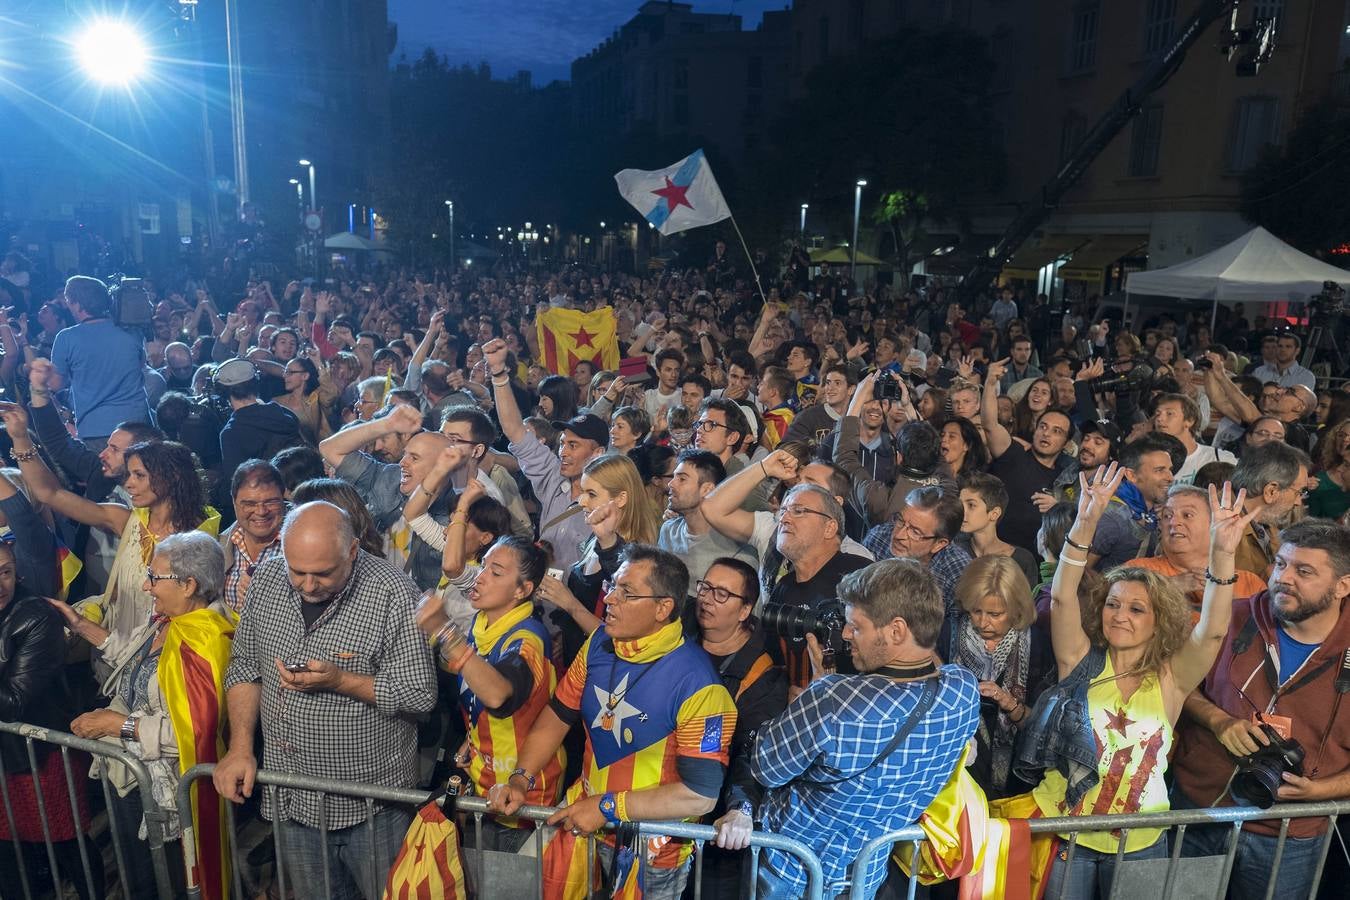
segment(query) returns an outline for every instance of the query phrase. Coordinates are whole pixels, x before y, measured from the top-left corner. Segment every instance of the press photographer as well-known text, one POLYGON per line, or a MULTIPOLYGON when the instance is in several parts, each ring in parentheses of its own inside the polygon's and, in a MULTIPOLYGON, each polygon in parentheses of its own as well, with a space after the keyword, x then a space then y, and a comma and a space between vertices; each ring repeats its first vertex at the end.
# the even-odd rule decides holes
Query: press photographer
MULTIPOLYGON (((1234 600, 1231 624, 1219 657, 1203 685, 1186 701, 1172 766, 1175 777, 1172 808, 1207 807, 1216 803, 1246 805, 1331 801, 1350 797, 1350 716, 1341 711, 1346 692, 1350 692, 1350 666, 1345 655, 1350 643, 1350 618, 1345 601, 1350 594, 1350 531, 1327 520, 1307 519, 1282 531, 1267 590, 1247 600, 1234 600)), ((1280 821, 1248 821, 1240 832, 1230 896, 1238 900, 1266 896, 1279 841, 1280 821)), ((1326 818, 1291 819, 1278 870, 1276 896, 1309 897, 1327 826, 1326 818)), ((1188 829, 1184 849, 1187 856, 1224 855, 1230 835, 1228 826, 1188 829)))
MULTIPOLYGON (((822 860, 827 890, 831 897, 864 843, 889 830, 916 822, 949 777, 978 722, 979 694, 975 675, 957 665, 936 666, 934 653, 944 616, 942 597, 931 574, 913 559, 882 560, 845 576, 837 586, 845 617, 843 632, 854 668, 862 675, 825 675, 815 678, 787 710, 760 729, 751 766, 757 781, 769 788, 762 809, 763 828, 807 843, 822 860)), ((797 859, 769 849, 759 871, 758 897, 772 899, 804 896, 806 877, 797 859)), ((862 877, 868 896, 874 896, 887 874, 883 857, 875 855, 862 877)))

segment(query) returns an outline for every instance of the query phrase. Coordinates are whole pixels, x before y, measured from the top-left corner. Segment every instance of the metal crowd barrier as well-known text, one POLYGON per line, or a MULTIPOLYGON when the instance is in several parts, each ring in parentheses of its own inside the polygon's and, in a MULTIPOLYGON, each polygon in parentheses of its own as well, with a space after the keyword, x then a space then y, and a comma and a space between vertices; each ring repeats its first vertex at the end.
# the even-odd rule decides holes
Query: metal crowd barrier
MULTIPOLYGON (((275 810, 280 790, 296 790, 365 799, 367 812, 366 825, 373 841, 375 804, 402 805, 417 810, 433 796, 425 790, 390 788, 289 774, 259 769, 255 779, 255 795, 260 788, 267 793, 275 810)), ((663 836, 694 841, 695 853, 690 875, 696 900, 701 898, 704 843, 714 840, 717 832, 711 826, 679 822, 634 822, 638 839, 663 836)), ((464 796, 456 798, 456 811, 472 817, 473 847, 465 846, 466 876, 471 876, 471 884, 485 885, 489 878, 487 852, 474 850, 483 847, 483 819, 490 816, 485 797, 464 796)), ((822 900, 824 884, 823 869, 814 852, 801 842, 772 833, 752 832, 751 848, 780 850, 798 858, 808 876, 808 888, 804 900, 822 900)), ((244 897, 240 852, 236 836, 235 805, 226 801, 235 896, 244 897)), ((280 831, 286 828, 286 822, 273 822, 271 838, 275 854, 277 887, 285 897, 287 878, 280 831)), ((187 770, 178 787, 179 809, 186 809, 193 780, 211 777, 215 766, 202 764, 187 770)), ((188 876, 187 896, 193 900, 201 896, 200 886, 192 884, 192 848, 191 823, 184 817, 184 859, 188 876)), ((542 884, 543 830, 536 828, 531 839, 535 844, 532 886, 537 891, 542 884)), ((542 823, 558 809, 552 807, 524 806, 514 816, 542 823)), ((759 853, 750 854, 749 891, 745 896, 753 896, 759 853)), ((507 893, 499 882, 493 892, 479 892, 477 896, 538 896, 530 894, 507 893)), ((319 827, 322 853, 326 859, 328 829, 322 820, 319 827)), ((368 897, 381 897, 384 884, 370 884, 368 897)), ((331 896, 331 874, 325 865, 324 882, 325 894, 331 896)), ((594 865, 595 839, 587 839, 589 860, 594 865)), ((499 853, 520 862, 525 861, 523 855, 499 853)), ((639 853, 640 865, 645 866, 645 854, 639 853)))
MULTIPOLYGON (((81 826, 77 796, 88 788, 87 777, 76 779, 71 758, 71 750, 121 762, 135 777, 143 804, 147 835, 146 843, 151 856, 158 900, 173 900, 173 888, 164 842, 166 815, 153 799, 150 776, 143 762, 119 746, 82 738, 66 733, 18 723, 0 722, 0 732, 18 736, 24 740, 48 864, 51 870, 54 891, 60 896, 62 875, 51 827, 50 802, 69 803, 80 859, 80 873, 65 873, 73 885, 81 878, 90 898, 101 895, 96 886, 95 865, 101 876, 104 865, 103 855, 81 826), (35 747, 37 743, 51 744, 60 755, 65 778, 66 796, 58 799, 43 796, 35 747)), ((22 893, 25 898, 34 898, 21 843, 18 839, 18 825, 10 795, 9 776, 0 757, 0 799, 13 846, 22 893)), ((115 864, 120 883, 127 884, 127 853, 116 828, 109 822, 115 864)), ((99 779, 106 808, 110 811, 118 800, 107 779, 99 779)), ((15 772, 16 779, 25 776, 15 772)))
MULTIPOLYGON (((1350 801, 1300 804, 1278 804, 1268 809, 1233 807, 1181 810, 1152 813, 1043 818, 1028 820, 1031 834, 1068 834, 1066 858, 1057 864, 1071 867, 1080 833, 1120 832, 1120 840, 1109 900, 1138 896, 1159 897, 1157 885, 1152 883, 1132 889, 1127 876, 1143 871, 1146 865, 1156 873, 1158 860, 1125 861, 1125 842, 1132 829, 1173 829, 1171 848, 1161 887, 1161 900, 1171 900, 1181 889, 1185 898, 1199 897, 1193 882, 1183 887, 1179 873, 1185 865, 1209 860, 1207 871, 1200 876, 1206 886, 1212 884, 1216 866, 1220 877, 1213 898, 1225 900, 1243 822, 1280 820, 1280 828, 1265 894, 1266 900, 1272 900, 1291 819, 1326 818, 1329 826, 1323 839, 1309 897, 1316 898, 1326 858, 1334 838, 1338 815, 1350 813, 1350 801), (1221 857, 1183 857, 1182 848, 1188 826, 1231 825, 1225 855, 1221 857)), ((866 889, 860 879, 871 859, 878 854, 889 855, 896 843, 909 843, 917 860, 919 846, 926 837, 917 825, 887 832, 866 843, 851 867, 850 900, 866 900, 866 889)), ((918 881, 910 878, 908 898, 914 900, 918 881)), ((1060 900, 1047 894, 1044 900, 1060 900)))

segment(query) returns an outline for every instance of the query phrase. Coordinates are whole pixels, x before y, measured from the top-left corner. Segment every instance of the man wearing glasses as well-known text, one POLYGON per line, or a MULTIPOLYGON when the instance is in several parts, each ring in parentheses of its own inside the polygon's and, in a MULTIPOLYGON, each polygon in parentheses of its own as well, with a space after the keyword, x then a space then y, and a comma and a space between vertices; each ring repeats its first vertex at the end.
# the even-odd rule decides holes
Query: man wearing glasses
MULTIPOLYGON (((841 547, 844 530, 844 512, 838 500, 825 489, 813 484, 799 484, 786 495, 779 510, 775 547, 788 569, 774 586, 765 606, 786 606, 815 611, 825 602, 835 599, 838 584, 845 574, 867 566, 870 560, 843 551, 841 547)), ((811 681, 812 673, 805 640, 783 636, 779 642, 771 642, 771 650, 787 668, 790 682, 794 688, 803 688, 811 681)))
POLYGON ((280 530, 287 504, 284 498, 284 478, 271 462, 256 459, 246 461, 235 470, 230 489, 237 521, 219 535, 227 563, 223 589, 223 601, 237 615, 242 613, 248 587, 258 566, 281 554, 280 530))
POLYGON ((955 607, 955 587, 961 575, 974 558, 963 545, 954 542, 964 520, 964 514, 959 497, 936 487, 922 487, 912 490, 906 497, 904 506, 893 521, 876 526, 870 530, 864 540, 864 546, 879 559, 906 558, 917 561, 933 575, 942 593, 945 607, 950 613, 955 607))
MULTIPOLYGON (((525 794, 572 726, 580 722, 586 737, 581 779, 569 788, 564 804, 547 822, 560 828, 544 849, 544 897, 556 897, 589 883, 587 836, 601 830, 606 822, 694 819, 712 811, 723 786, 730 744, 737 722, 736 707, 705 652, 683 637, 681 619, 689 573, 678 557, 649 545, 629 544, 611 584, 606 585, 604 626, 591 635, 558 687, 548 708, 539 715, 519 752, 518 765, 506 784, 488 796, 491 810, 510 815, 524 803, 525 794)), ((648 900, 675 900, 681 896, 690 871, 692 847, 688 841, 672 840, 660 845, 643 840, 637 849, 647 855, 642 894, 648 900)), ((614 869, 615 837, 609 833, 595 844, 595 856, 603 870, 614 869)))
POLYGON ((1303 506, 1309 480, 1310 458, 1303 451, 1280 442, 1271 442, 1261 446, 1247 448, 1230 478, 1235 491, 1245 488, 1244 512, 1256 511, 1255 519, 1249 524, 1235 555, 1236 570, 1254 572, 1264 578, 1269 575, 1279 543, 1278 527, 1297 508, 1303 506))

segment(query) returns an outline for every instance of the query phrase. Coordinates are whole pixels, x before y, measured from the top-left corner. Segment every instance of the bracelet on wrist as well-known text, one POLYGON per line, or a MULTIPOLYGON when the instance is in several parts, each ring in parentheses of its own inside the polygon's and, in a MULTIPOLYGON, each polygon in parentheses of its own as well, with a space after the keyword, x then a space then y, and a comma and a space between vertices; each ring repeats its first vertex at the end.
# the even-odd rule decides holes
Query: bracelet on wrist
POLYGON ((526 780, 527 784, 527 791, 532 791, 536 789, 537 784, 536 777, 530 774, 523 769, 518 767, 512 771, 508 778, 508 782, 516 777, 520 777, 526 780))
POLYGON ((1085 546, 1076 542, 1066 535, 1063 542, 1068 546, 1086 553, 1090 552, 1090 546, 1085 546))
POLYGON ((474 648, 465 643, 460 649, 457 656, 453 659, 445 659, 446 670, 454 674, 458 674, 471 657, 475 655, 474 648))
POLYGON ((616 813, 617 817, 620 822, 627 822, 632 821, 629 816, 626 804, 628 793, 627 791, 619 792, 615 795, 616 805, 616 813))
POLYGON ((137 721, 135 717, 129 715, 122 724, 119 736, 122 741, 132 741, 136 740, 136 729, 137 721))
POLYGON ((1219 586, 1230 586, 1235 584, 1238 580, 1238 575, 1235 569, 1233 576, 1227 579, 1221 579, 1217 577, 1206 567, 1204 575, 1206 581, 1219 586))
POLYGON ((1084 568, 1086 567, 1086 560, 1079 560, 1065 555, 1062 551, 1059 556, 1059 560, 1061 563, 1075 567, 1084 568))
POLYGON ((35 446, 26 451, 21 451, 17 449, 12 449, 10 455, 15 463, 21 463, 31 461, 39 457, 39 452, 35 446))

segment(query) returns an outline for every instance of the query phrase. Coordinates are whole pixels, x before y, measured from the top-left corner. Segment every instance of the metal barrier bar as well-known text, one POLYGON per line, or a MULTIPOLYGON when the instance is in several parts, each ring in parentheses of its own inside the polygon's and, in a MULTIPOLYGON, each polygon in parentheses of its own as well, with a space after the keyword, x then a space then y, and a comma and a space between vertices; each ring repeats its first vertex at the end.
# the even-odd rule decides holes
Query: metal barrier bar
MULTIPOLYGON (((1272 896, 1290 820, 1306 818, 1327 818, 1329 823, 1314 878, 1313 891, 1315 895, 1339 815, 1350 813, 1350 800, 1299 804, 1278 804, 1268 809, 1249 807, 1224 807, 1131 814, 1097 815, 1030 819, 1028 823, 1031 834, 1065 834, 1069 836, 1066 866, 1072 863, 1078 834, 1122 831, 1122 849, 1125 835, 1132 829, 1180 829, 1180 838, 1188 826, 1230 824, 1233 830, 1226 851, 1221 881, 1215 900, 1223 900, 1231 874, 1242 824, 1254 821, 1281 821, 1280 834, 1266 896, 1272 896)), ((866 842, 850 867, 849 900, 865 900, 866 892, 861 876, 878 852, 888 854, 895 843, 911 842, 916 849, 926 839, 921 827, 913 825, 884 833, 866 842)), ((1168 882, 1163 895, 1164 900, 1172 895, 1174 876, 1170 869, 1179 862, 1179 839, 1169 862, 1168 882)), ((911 878, 911 898, 916 880, 911 878)), ((1118 851, 1117 863, 1123 855, 1118 851)))
MULTIPOLYGON (((375 803, 421 807, 434 795, 430 791, 358 784, 258 769, 254 783, 270 792, 273 809, 280 809, 277 797, 282 789, 362 798, 367 801, 367 822, 373 833, 373 811, 375 803)), ((800 861, 808 877, 808 888, 804 900, 821 900, 824 887, 823 869, 814 852, 803 843, 783 836, 764 832, 751 832, 751 850, 775 849, 792 855, 800 861)), ((635 823, 639 840, 649 837, 670 837, 704 842, 716 839, 716 829, 707 825, 674 821, 635 823)), ((193 767, 183 774, 177 789, 179 808, 190 798, 191 784, 195 779, 211 777, 215 766, 204 764, 193 767)), ((475 796, 456 797, 457 812, 475 815, 491 815, 486 798, 475 796)), ((558 808, 524 805, 513 816, 542 822, 556 812, 558 808)), ((541 829, 535 829, 537 880, 542 883, 543 838, 541 829)), ((273 825, 274 838, 277 842, 277 869, 280 882, 283 869, 282 845, 277 836, 282 826, 279 818, 273 825)), ((200 886, 188 885, 188 898, 200 898, 200 886)), ((594 865, 595 841, 588 839, 588 857, 594 865)), ((190 823, 184 823, 184 840, 190 839, 190 823)), ((646 853, 639 853, 639 865, 646 865, 646 853)))
MULTIPOLYGON (((119 746, 78 737, 72 734, 20 723, 0 722, 0 732, 24 738, 46 852, 54 883, 59 884, 61 877, 47 809, 48 798, 43 795, 35 747, 37 742, 53 745, 62 755, 67 787, 85 881, 91 896, 95 894, 93 868, 82 833, 76 787, 68 755, 68 750, 79 750, 92 756, 119 761, 135 778, 143 808, 147 837, 145 842, 150 855, 158 900, 173 900, 173 888, 164 843, 167 815, 154 800, 148 769, 142 761, 119 746)), ((32 887, 27 874, 8 787, 8 775, 0 759, 0 792, 14 845, 24 897, 32 897, 32 887)), ((115 828, 110 827, 119 882, 125 885, 128 871, 127 858, 115 828)), ((116 801, 105 778, 100 780, 110 815, 116 801)), ((70 878, 78 878, 78 874, 70 873, 70 878)))

